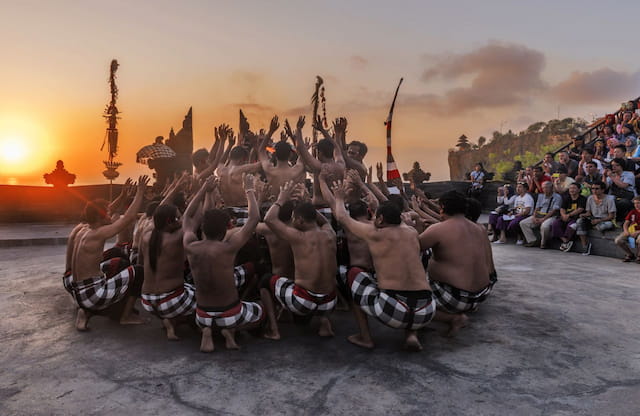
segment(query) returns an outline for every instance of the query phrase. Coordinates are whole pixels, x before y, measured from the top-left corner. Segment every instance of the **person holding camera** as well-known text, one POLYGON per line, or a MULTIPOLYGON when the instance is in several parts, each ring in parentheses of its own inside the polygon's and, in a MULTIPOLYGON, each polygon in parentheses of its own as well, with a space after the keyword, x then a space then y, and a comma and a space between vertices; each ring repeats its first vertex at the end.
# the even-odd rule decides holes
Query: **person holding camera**
POLYGON ((512 186, 508 184, 505 185, 498 188, 497 193, 497 200, 498 206, 489 214, 488 225, 488 233, 493 235, 491 241, 493 242, 497 241, 499 237, 496 229, 498 220, 498 218, 512 210, 513 210, 515 200, 517 195, 515 193, 512 186))
POLYGON ((514 208, 505 214, 498 217, 495 229, 500 232, 500 239, 494 242, 496 244, 502 244, 506 243, 506 235, 507 231, 515 231, 518 235, 516 245, 523 245, 523 237, 521 236, 519 223, 531 215, 534 207, 534 202, 533 198, 528 192, 529 188, 527 182, 519 182, 516 187, 516 197, 513 204, 514 208))

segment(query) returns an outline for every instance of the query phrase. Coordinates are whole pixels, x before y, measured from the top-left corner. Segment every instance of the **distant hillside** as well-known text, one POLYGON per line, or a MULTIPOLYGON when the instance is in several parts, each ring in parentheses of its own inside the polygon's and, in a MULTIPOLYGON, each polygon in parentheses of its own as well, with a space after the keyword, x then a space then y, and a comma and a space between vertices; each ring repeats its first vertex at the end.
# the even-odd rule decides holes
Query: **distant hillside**
POLYGON ((537 122, 531 125, 527 129, 516 134, 510 130, 505 135, 495 130, 489 141, 481 136, 473 143, 464 135, 460 136, 455 149, 449 149, 448 160, 451 180, 466 180, 465 174, 473 170, 474 165, 479 162, 483 163, 486 171, 496 173, 495 179, 502 179, 502 175, 512 168, 514 161, 519 160, 526 166, 535 163, 541 159, 545 152, 551 151, 569 142, 572 136, 579 134, 587 128, 587 121, 581 119, 567 118, 560 120, 555 119, 547 122, 537 122))

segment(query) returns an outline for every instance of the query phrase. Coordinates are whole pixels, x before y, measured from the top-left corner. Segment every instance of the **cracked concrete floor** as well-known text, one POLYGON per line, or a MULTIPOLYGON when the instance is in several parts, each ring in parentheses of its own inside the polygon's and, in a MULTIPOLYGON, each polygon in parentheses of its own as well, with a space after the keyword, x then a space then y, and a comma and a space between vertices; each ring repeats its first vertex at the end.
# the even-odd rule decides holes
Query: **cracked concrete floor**
POLYGON ((426 350, 419 354, 400 351, 401 334, 371 321, 377 347, 374 351, 362 351, 344 339, 356 329, 349 312, 334 312, 333 321, 337 336, 331 340, 319 339, 312 329, 282 324, 283 341, 276 342, 239 335, 242 351, 225 351, 221 339, 216 339, 216 351, 210 355, 198 352, 199 336, 188 327, 180 328, 181 342, 166 342, 159 321, 142 312, 151 322, 145 326, 121 327, 103 317, 92 318, 90 333, 78 333, 73 329, 74 308, 61 283, 64 255, 64 246, 0 249, 0 415, 103 414, 215 414, 228 415, 279 414, 470 414, 564 415, 587 414, 636 415, 640 413, 640 327, 637 323, 640 300, 640 266, 613 259, 507 246, 495 247, 499 281, 491 297, 455 339, 444 338, 440 327, 429 328, 420 335, 426 350))

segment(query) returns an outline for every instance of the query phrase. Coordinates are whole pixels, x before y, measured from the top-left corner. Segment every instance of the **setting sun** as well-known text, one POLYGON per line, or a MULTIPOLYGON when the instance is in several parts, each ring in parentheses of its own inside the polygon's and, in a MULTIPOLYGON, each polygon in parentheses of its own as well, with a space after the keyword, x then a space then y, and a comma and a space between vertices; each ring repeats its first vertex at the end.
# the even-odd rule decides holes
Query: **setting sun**
POLYGON ((11 138, 0 139, 0 158, 3 163, 15 164, 24 162, 29 152, 27 145, 23 139, 11 138))

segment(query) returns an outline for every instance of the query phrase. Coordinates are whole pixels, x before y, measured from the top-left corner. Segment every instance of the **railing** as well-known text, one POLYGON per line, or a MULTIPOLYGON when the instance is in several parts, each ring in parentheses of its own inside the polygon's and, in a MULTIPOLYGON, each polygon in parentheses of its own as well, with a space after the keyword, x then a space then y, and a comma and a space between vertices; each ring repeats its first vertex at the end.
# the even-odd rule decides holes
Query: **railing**
MULTIPOLYGON (((598 128, 606 122, 606 116, 592 124, 588 129, 573 137, 581 137, 585 138, 585 144, 588 144, 594 142, 598 136, 598 128)), ((558 153, 566 149, 573 144, 569 142, 556 150, 551 152, 554 156, 558 153)), ((622 108, 614 113, 614 116, 618 117, 625 111, 622 108)), ((539 160, 534 166, 538 166, 543 163, 543 160, 539 160)), ((640 97, 628 101, 633 101, 637 103, 640 101, 640 97)))

